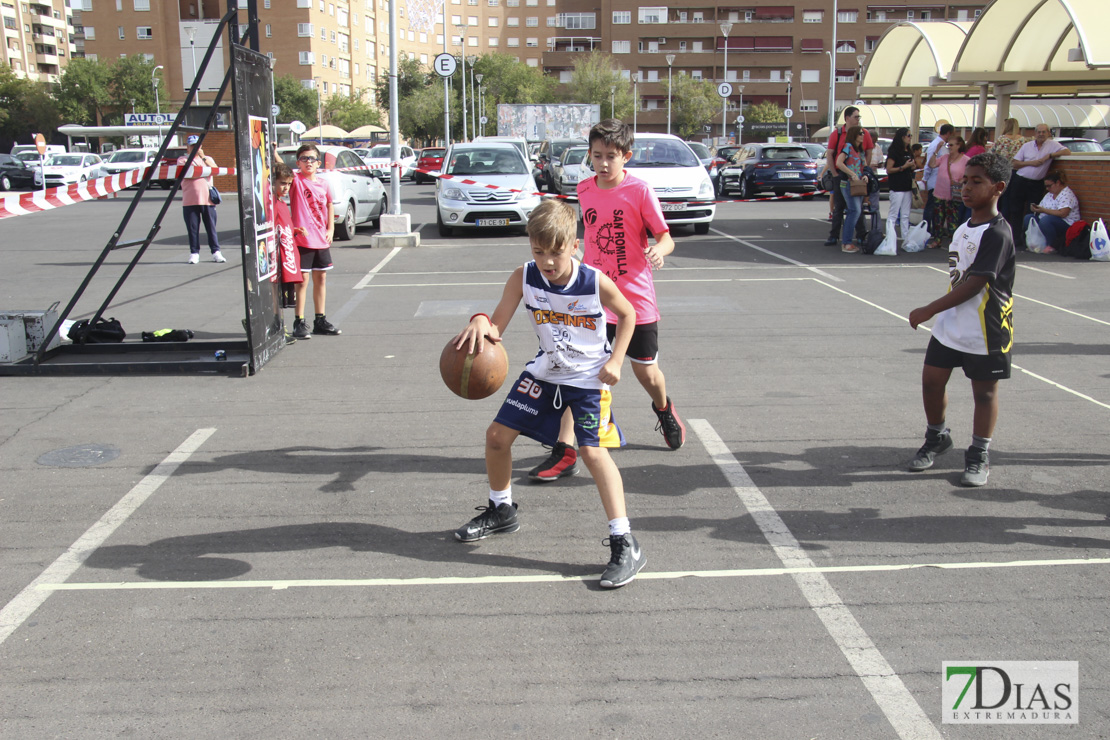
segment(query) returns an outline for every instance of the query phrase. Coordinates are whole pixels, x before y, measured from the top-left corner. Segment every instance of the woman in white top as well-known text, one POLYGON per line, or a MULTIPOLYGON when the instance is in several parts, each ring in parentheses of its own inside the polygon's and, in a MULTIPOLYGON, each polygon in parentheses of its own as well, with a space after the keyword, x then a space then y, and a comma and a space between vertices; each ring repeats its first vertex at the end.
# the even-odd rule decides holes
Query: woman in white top
POLYGON ((1066 176, 1062 171, 1054 170, 1047 174, 1044 181, 1047 192, 1039 205, 1030 205, 1031 213, 1026 215, 1023 226, 1027 229, 1031 219, 1035 219, 1049 246, 1060 251, 1065 245, 1066 233, 1069 227, 1081 218, 1078 200, 1074 193, 1066 184, 1066 176))

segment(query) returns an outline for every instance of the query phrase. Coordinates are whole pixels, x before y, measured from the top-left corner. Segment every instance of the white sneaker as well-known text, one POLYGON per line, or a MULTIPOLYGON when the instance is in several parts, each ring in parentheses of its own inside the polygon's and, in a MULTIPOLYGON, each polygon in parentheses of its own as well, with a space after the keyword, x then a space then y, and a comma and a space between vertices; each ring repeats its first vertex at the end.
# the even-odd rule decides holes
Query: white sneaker
POLYGON ((189 256, 188 260, 188 264, 195 264, 199 263, 199 254, 194 253, 189 256))
POLYGON ((212 258, 213 262, 222 263, 226 262, 226 259, 218 249, 217 251, 213 253, 212 258))

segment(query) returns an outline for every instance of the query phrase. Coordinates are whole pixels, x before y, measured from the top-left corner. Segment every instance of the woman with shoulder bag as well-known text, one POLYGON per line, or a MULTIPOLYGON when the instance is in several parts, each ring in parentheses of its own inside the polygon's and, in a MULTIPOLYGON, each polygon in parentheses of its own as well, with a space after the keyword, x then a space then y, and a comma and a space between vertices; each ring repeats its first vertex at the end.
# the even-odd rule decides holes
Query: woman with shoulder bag
POLYGON ((903 127, 896 130, 890 147, 885 165, 889 181, 889 191, 888 230, 901 222, 901 234, 903 241, 910 230, 910 211, 912 206, 914 178, 916 163, 910 149, 911 137, 908 128, 903 127))
POLYGON ((927 246, 931 249, 947 247, 960 221, 963 208, 962 195, 963 182, 966 165, 969 160, 965 153, 966 145, 962 137, 956 135, 951 138, 947 145, 945 154, 941 155, 938 148, 930 163, 938 172, 934 195, 937 201, 934 214, 935 224, 935 233, 927 246))
MULTIPOLYGON (((214 191, 210 177, 196 176, 186 173, 181 182, 183 213, 187 229, 190 249, 189 264, 199 263, 200 241, 200 225, 203 220, 213 261, 219 263, 227 262, 221 252, 216 228, 217 220, 216 209, 210 194, 214 191)), ((188 148, 195 151, 191 167, 215 168, 216 164, 212 157, 205 155, 203 148, 199 146, 199 135, 190 135, 187 139, 188 148)), ((178 158, 178 165, 184 166, 188 159, 188 155, 178 158)))
POLYGON ((861 215, 863 197, 867 195, 867 181, 862 178, 862 157, 863 127, 853 126, 846 131, 845 138, 846 144, 836 158, 836 169, 847 177, 839 183, 846 208, 841 234, 842 252, 849 253, 859 253, 861 248, 852 242, 858 220, 861 215))

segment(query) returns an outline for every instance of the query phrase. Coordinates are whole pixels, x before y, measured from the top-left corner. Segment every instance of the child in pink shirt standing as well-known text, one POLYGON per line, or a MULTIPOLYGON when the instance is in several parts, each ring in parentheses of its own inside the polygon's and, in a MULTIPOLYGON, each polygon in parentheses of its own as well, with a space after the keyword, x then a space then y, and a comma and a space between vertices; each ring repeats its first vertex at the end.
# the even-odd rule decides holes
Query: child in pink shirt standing
MULTIPOLYGON (((670 449, 677 450, 685 442, 685 428, 666 392, 665 378, 658 366, 658 309, 651 269, 663 267, 664 257, 673 252, 675 246, 652 186, 628 173, 624 167, 633 155, 634 136, 630 126, 616 119, 607 119, 595 125, 589 133, 589 155, 595 176, 579 183, 577 191, 585 225, 584 262, 598 268, 613 280, 635 309, 636 325, 627 352, 635 375, 652 400, 652 408, 658 419, 657 427, 670 449), (649 230, 655 238, 655 244, 649 246, 646 235, 649 230)), ((568 412, 563 418, 558 441, 547 460, 529 472, 530 480, 547 482, 578 473, 577 453, 573 446, 573 419, 568 412)), ((616 318, 607 311, 608 332, 611 342, 614 335, 616 318)))
POLYGON ((293 337, 297 339, 308 339, 317 334, 337 335, 342 332, 328 321, 325 314, 326 292, 326 274, 333 266, 330 250, 334 227, 334 210, 327 182, 316 176, 322 156, 314 144, 304 144, 297 149, 297 163, 299 171, 293 181, 289 195, 294 237, 299 253, 302 273, 311 273, 315 314, 315 320, 311 332, 304 318, 308 279, 296 285, 296 301, 293 337))

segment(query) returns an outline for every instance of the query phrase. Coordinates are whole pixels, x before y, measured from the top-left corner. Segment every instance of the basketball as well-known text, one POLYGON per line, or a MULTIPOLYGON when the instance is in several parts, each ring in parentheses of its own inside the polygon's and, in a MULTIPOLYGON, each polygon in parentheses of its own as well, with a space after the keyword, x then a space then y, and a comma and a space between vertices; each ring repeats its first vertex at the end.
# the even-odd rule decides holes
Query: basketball
POLYGON ((478 354, 468 354, 466 345, 461 349, 455 349, 455 340, 451 339, 445 346, 440 356, 440 371, 443 381, 452 392, 465 399, 473 400, 486 398, 496 392, 504 382, 508 369, 508 360, 506 352, 500 343, 485 341, 483 351, 478 354))

